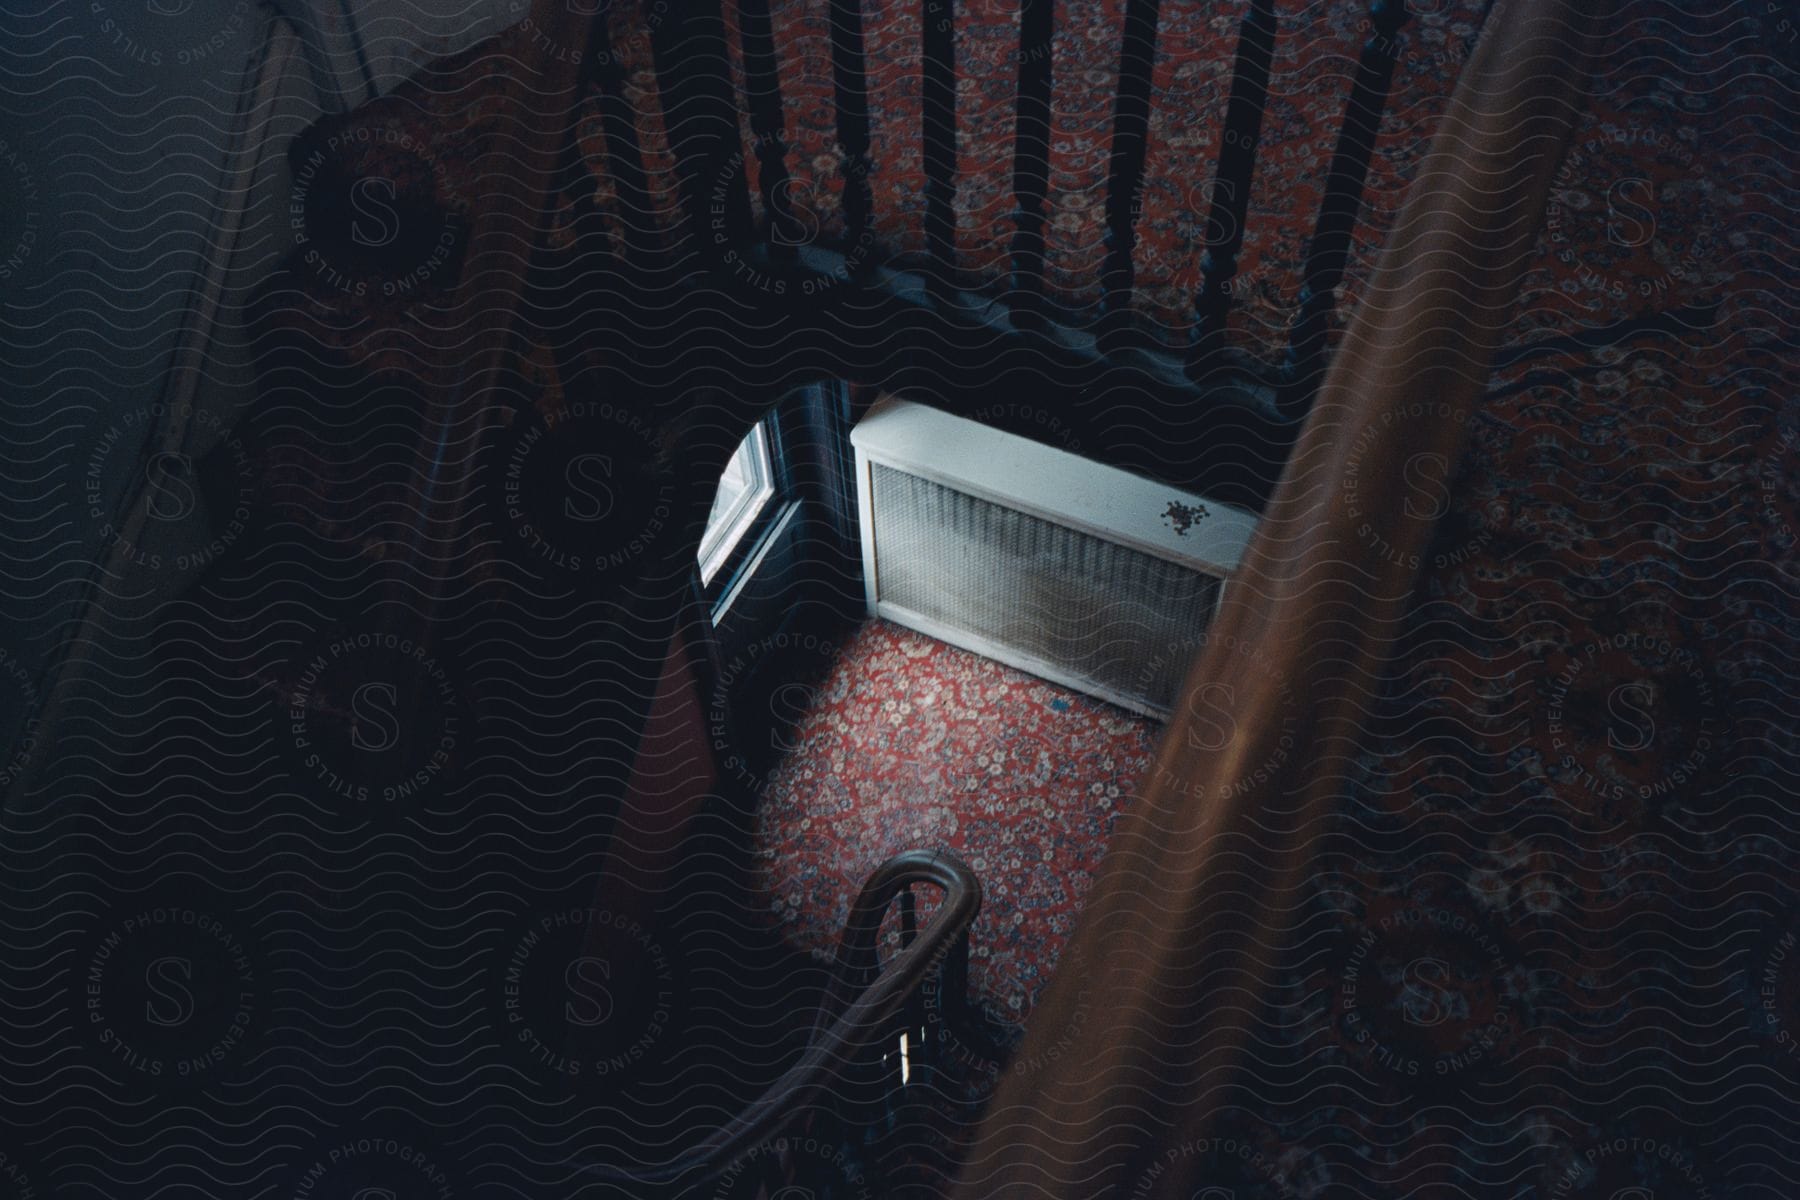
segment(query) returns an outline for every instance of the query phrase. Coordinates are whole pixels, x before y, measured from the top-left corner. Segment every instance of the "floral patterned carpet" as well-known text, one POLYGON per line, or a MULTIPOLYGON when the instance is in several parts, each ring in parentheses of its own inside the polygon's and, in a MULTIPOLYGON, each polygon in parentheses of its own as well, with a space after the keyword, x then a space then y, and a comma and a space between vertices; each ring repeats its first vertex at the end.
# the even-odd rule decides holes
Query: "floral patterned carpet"
POLYGON ((791 751, 768 781, 758 821, 756 852, 760 880, 792 941, 811 951, 832 951, 856 891, 876 865, 902 850, 919 848, 946 849, 966 861, 981 879, 985 900, 971 935, 971 989, 1003 1023, 1018 1024, 1051 974, 1103 854, 1116 814, 1137 778, 1148 768, 1159 727, 1156 723, 883 620, 864 625, 846 647, 791 736, 791 751))

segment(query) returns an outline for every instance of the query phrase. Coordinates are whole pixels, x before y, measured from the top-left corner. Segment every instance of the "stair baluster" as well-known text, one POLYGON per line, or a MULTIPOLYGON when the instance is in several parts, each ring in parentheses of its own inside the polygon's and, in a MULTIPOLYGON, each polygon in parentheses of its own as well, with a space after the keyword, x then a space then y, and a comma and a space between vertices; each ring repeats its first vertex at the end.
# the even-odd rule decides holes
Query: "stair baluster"
POLYGON ((791 262, 804 234, 794 217, 789 192, 783 108, 779 74, 779 61, 773 39, 769 0, 737 0, 745 82, 754 154, 758 164, 758 189, 764 204, 771 258, 791 262))
MULTIPOLYGON (((653 26, 651 38, 663 116, 677 166, 677 177, 685 214, 677 257, 686 259, 696 255, 708 240, 731 246, 748 245, 751 225, 736 102, 732 91, 726 28, 719 0, 689 0, 681 21, 662 21, 653 26)), ((723 269, 722 257, 713 269, 723 269)))
POLYGON ((1197 383, 1217 373, 1223 364, 1224 336, 1244 230, 1264 110, 1276 28, 1273 0, 1252 0, 1240 27, 1232 84, 1214 177, 1204 185, 1210 192, 1201 262, 1202 278, 1193 303, 1197 321, 1191 333, 1186 371, 1197 383))
POLYGON ((1370 33, 1364 43, 1329 170, 1326 185, 1304 269, 1303 282, 1282 370, 1282 411, 1296 418, 1304 414, 1322 377, 1336 290, 1345 273, 1379 124, 1389 95, 1398 55, 1398 31, 1409 18, 1404 0, 1374 0, 1369 9, 1370 33))
POLYGON ((1136 240, 1134 224, 1142 208, 1142 185, 1146 159, 1150 94, 1159 12, 1159 0, 1128 0, 1124 19, 1105 212, 1105 257, 1102 269, 1103 300, 1101 334, 1104 347, 1120 346, 1130 327, 1131 299, 1135 281, 1132 256, 1136 240))
POLYGON ((622 233, 622 253, 627 262, 639 270, 648 269, 656 254, 657 242, 653 212, 634 111, 626 97, 626 79, 619 52, 611 42, 605 19, 595 19, 590 26, 589 59, 598 91, 597 106, 606 147, 606 170, 615 191, 617 216, 622 233))
POLYGON ((831 0, 830 15, 835 120, 840 151, 842 179, 841 204, 845 219, 849 259, 858 269, 865 268, 875 256, 857 253, 871 233, 869 226, 872 207, 870 141, 870 129, 862 18, 859 0, 831 0))
POLYGON ((1053 73, 1052 51, 1054 0, 1022 0, 1018 57, 1018 99, 1015 128, 1013 189, 1015 194, 1014 233, 1010 248, 1013 321, 1020 328, 1040 328, 1043 315, 1043 276, 1045 253, 1045 200, 1048 187, 1050 110, 1053 73))
POLYGON ((926 174, 924 228, 930 266, 926 281, 936 299, 946 301, 955 287, 956 102, 954 17, 952 0, 924 0, 921 41, 922 63, 921 91, 923 164, 926 174))

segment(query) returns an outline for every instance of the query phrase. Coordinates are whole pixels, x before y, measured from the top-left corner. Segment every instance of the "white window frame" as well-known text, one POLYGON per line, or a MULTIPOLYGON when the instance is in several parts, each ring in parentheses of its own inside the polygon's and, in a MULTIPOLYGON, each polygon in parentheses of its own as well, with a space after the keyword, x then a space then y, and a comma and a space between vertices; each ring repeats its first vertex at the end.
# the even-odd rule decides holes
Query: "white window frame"
POLYGON ((701 540, 698 556, 702 585, 710 586, 776 494, 773 462, 766 422, 760 422, 751 429, 732 456, 746 450, 745 465, 751 484, 730 507, 710 520, 701 540))

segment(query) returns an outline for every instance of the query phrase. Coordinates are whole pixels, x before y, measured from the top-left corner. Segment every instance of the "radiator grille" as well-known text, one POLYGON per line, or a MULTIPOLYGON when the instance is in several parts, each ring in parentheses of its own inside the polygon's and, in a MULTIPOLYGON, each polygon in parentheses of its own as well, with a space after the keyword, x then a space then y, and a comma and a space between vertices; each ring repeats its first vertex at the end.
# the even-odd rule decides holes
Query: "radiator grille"
POLYGON ((1088 689, 1131 699, 1152 710, 1166 711, 1177 692, 1195 647, 1216 606, 1219 578, 979 498, 875 462, 870 481, 879 600, 1080 679, 1088 689))

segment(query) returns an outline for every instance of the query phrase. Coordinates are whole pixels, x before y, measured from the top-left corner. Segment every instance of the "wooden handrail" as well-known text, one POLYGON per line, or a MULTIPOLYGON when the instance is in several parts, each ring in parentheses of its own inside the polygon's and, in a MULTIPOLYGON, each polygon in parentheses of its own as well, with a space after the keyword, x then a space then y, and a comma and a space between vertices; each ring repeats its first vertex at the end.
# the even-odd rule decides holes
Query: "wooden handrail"
POLYGON ((913 850, 889 858, 868 878, 853 904, 836 953, 836 970, 826 992, 812 1038, 796 1063, 740 1114, 669 1164, 646 1168, 587 1166, 583 1173, 590 1182, 615 1185, 634 1197, 654 1196, 660 1189, 696 1186, 790 1127, 861 1051, 886 1032, 890 1023, 934 972, 947 968, 951 978, 961 979, 957 956, 966 950, 966 934, 980 908, 983 894, 977 877, 960 859, 943 852, 913 850), (883 915, 896 896, 915 883, 935 884, 944 895, 930 923, 883 966, 877 967, 877 941, 883 915))
POLYGON ((1174 1150, 1217 1135, 1255 1039, 1254 1011, 1270 994, 1315 882, 1320 843, 1368 733, 1370 689, 1387 674, 1437 510, 1409 503, 1406 463, 1420 454, 1457 462, 1543 221, 1553 178, 1588 90, 1592 59, 1608 6, 1583 0, 1501 0, 1469 61, 1278 487, 1193 667, 1149 778, 1119 825, 1081 921, 977 1134, 955 1197, 1030 1196, 1053 1200, 1102 1195, 1193 1196, 1207 1157, 1174 1150), (1216 738, 1220 683, 1231 687, 1231 737, 1216 738), (1132 1185, 1152 1160, 1165 1168, 1143 1192, 1132 1185), (1257 864, 1255 887, 1244 886, 1243 861, 1257 864))
POLYGON ((944 900, 932 923, 920 932, 926 940, 948 936, 941 929, 947 911, 966 909, 966 918, 959 912, 951 912, 951 922, 964 931, 979 911, 983 896, 977 876, 959 858, 942 852, 913 850, 891 857, 868 878, 852 906, 837 950, 836 969, 819 1022, 822 1028, 833 1009, 847 1007, 853 993, 877 968, 877 935, 888 905, 914 883, 933 883, 945 892, 944 900))

